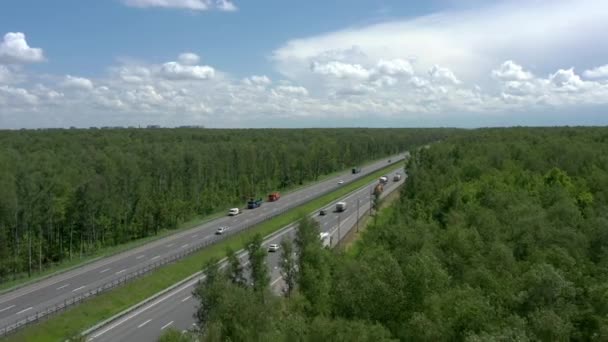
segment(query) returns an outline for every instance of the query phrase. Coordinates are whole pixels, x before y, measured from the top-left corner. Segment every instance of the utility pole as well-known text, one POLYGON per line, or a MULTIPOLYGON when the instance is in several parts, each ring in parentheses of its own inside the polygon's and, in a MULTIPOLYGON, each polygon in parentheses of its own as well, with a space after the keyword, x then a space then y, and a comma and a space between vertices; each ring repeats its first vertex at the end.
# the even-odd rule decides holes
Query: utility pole
POLYGON ((341 213, 339 213, 338 216, 338 241, 342 240, 341 239, 341 213))

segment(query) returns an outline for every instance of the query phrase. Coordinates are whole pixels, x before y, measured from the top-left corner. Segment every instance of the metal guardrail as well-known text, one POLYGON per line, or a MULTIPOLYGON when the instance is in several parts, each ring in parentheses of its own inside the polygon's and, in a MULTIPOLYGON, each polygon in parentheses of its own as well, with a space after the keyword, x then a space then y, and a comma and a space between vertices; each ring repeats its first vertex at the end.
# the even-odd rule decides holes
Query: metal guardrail
MULTIPOLYGON (((15 332, 31 324, 37 323, 48 318, 54 314, 62 312, 86 300, 91 297, 96 296, 123 285, 130 281, 137 279, 165 265, 173 263, 202 249, 217 243, 226 238, 239 232, 249 229, 295 208, 306 204, 316 199, 340 189, 342 187, 327 189, 317 195, 298 203, 295 203, 281 210, 271 213, 260 220, 244 226, 239 229, 231 229, 219 236, 214 237, 188 249, 170 255, 163 258, 158 261, 143 266, 136 270, 81 294, 75 295, 69 298, 65 299, 63 303, 58 303, 50 306, 43 310, 27 316, 12 323, 4 326, 0 328, 0 337, 6 336, 15 332)), ((380 168, 359 177, 345 182, 344 185, 351 184, 370 174, 377 172, 380 168)), ((386 166, 395 165, 404 159, 400 159, 386 166)))

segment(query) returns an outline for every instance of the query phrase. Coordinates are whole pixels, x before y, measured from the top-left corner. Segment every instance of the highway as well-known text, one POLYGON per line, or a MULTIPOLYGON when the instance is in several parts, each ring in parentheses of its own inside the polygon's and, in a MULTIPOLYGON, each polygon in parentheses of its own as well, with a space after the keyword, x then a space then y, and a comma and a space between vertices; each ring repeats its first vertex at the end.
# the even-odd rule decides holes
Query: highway
MULTIPOLYGON (((168 292, 137 309, 89 333, 87 341, 156 341, 164 330, 170 327, 182 331, 193 327, 195 320, 193 315, 196 311, 197 301, 191 294, 200 277, 197 277, 168 292)), ((327 206, 327 215, 321 217, 318 211, 313 214, 313 218, 318 221, 322 232, 329 232, 332 236, 332 247, 354 227, 357 221, 357 213, 361 218, 370 207, 371 192, 377 180, 367 186, 349 195, 341 201, 347 202, 347 210, 342 213, 334 212, 335 203, 327 206), (356 209, 359 200, 359 210, 356 209)), ((270 253, 267 262, 271 277, 271 284, 275 293, 279 294, 282 289, 282 280, 278 266, 281 253, 279 252, 270 253)), ((264 246, 273 243, 279 244, 284 239, 293 239, 295 235, 295 225, 292 224, 264 241, 264 246)), ((402 168, 389 173, 389 181, 382 196, 387 195, 405 181, 405 176, 398 182, 393 182, 393 176, 397 171, 405 175, 402 168)), ((247 263, 247 257, 244 252, 239 255, 243 264, 247 263)))
POLYGON ((11 326, 25 318, 64 302, 77 295, 86 293, 98 287, 111 282, 148 265, 152 265, 165 258, 179 254, 214 237, 216 229, 220 226, 229 226, 232 233, 245 229, 266 219, 270 216, 302 204, 329 190, 339 189, 338 179, 346 183, 366 175, 390 164, 386 160, 396 163, 404 160, 404 153, 372 163, 362 168, 359 174, 344 173, 332 178, 284 195, 278 202, 264 202, 261 207, 250 210, 245 209, 242 214, 232 217, 223 217, 203 224, 188 230, 182 231, 144 245, 82 266, 66 272, 55 275, 4 294, 0 295, 0 334, 3 327, 11 326))

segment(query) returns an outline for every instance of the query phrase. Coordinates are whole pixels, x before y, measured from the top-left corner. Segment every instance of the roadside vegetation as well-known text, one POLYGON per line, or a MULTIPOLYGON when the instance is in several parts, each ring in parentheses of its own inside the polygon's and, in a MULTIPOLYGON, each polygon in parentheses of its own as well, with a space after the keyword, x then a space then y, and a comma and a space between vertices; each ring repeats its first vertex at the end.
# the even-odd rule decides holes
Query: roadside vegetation
POLYGON ((199 251, 173 264, 168 265, 157 270, 150 274, 109 292, 102 294, 60 314, 51 317, 47 320, 28 327, 6 338, 7 341, 31 341, 44 342, 63 341, 70 337, 77 336, 86 329, 130 307, 197 272, 203 264, 207 264, 212 260, 217 260, 224 256, 226 250, 238 251, 247 247, 247 243, 256 235, 266 236, 294 222, 305 213, 310 213, 334 201, 343 197, 354 190, 368 185, 382 175, 395 169, 393 165, 377 171, 324 196, 311 201, 304 205, 293 209, 279 216, 250 228, 199 251))
POLYGON ((97 257, 109 248, 164 234, 179 227, 181 223, 212 214, 231 206, 241 206, 250 197, 265 197, 269 191, 292 189, 332 173, 404 150, 408 147, 441 139, 454 130, 432 129, 314 129, 285 130, 273 129, 251 130, 175 129, 105 129, 101 130, 42 130, 0 131, 0 277, 0 288, 16 284, 21 279, 31 277, 59 264, 72 266, 92 255, 97 257))
POLYGON ((233 277, 218 275, 200 284, 195 293, 204 305, 198 312, 199 330, 189 337, 169 332, 161 341, 193 340, 212 341, 386 341, 608 341, 608 142, 608 128, 514 128, 476 130, 450 138, 414 153, 407 168, 409 177, 398 202, 382 213, 347 254, 321 249, 315 224, 304 220, 300 227, 295 248, 299 254, 295 285, 283 298, 268 296, 264 286, 251 287, 232 281, 233 277))

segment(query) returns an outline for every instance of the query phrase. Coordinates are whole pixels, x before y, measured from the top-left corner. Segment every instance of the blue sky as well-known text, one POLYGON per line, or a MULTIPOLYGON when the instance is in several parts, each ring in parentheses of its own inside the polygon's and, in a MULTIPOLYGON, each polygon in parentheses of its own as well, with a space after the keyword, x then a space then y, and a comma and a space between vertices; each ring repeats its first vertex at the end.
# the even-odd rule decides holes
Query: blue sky
POLYGON ((190 124, 218 127, 369 126, 453 126, 595 124, 608 124, 608 47, 603 33, 608 31, 608 6, 601 0, 566 1, 518 0, 492 1, 463 0, 403 1, 312 1, 142 0, 56 1, 4 0, 0 5, 0 107, 0 128, 159 124, 168 126, 190 124))

